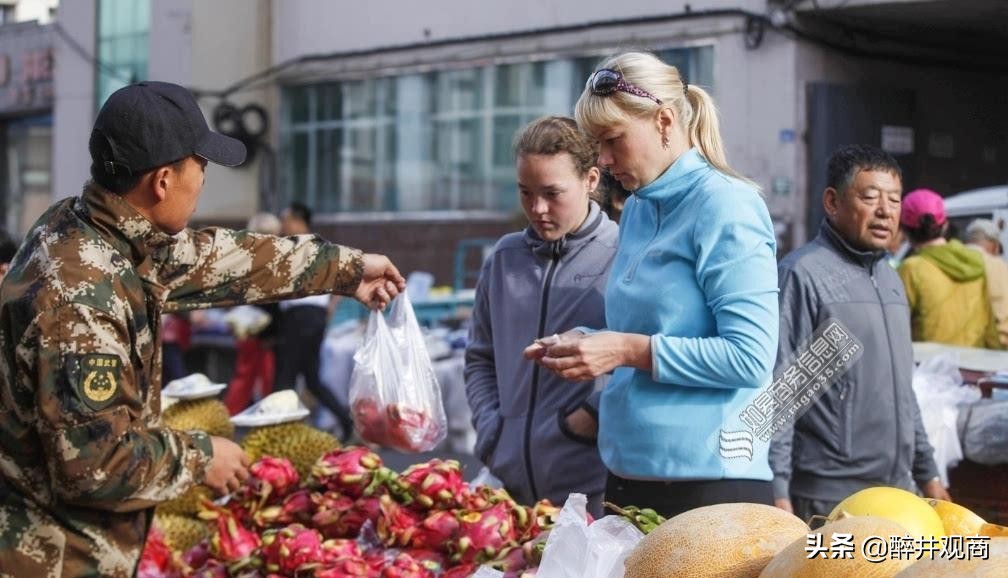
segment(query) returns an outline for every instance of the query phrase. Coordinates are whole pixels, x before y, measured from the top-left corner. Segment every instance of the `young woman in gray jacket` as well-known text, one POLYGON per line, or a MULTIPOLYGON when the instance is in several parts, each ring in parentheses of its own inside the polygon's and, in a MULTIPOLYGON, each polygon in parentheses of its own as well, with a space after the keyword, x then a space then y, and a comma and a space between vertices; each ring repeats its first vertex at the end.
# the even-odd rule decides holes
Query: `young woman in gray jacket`
POLYGON ((605 326, 604 288, 617 246, 618 228, 590 197, 599 184, 598 145, 581 134, 572 118, 546 117, 532 122, 516 135, 514 147, 520 204, 529 223, 525 230, 502 237, 483 266, 477 286, 465 371, 466 390, 477 434, 476 453, 518 502, 529 505, 544 498, 561 505, 571 491, 587 494, 592 512, 599 515, 607 473, 596 448, 598 395, 594 381, 568 382, 523 357, 523 348, 533 340, 578 326, 597 327, 605 326))

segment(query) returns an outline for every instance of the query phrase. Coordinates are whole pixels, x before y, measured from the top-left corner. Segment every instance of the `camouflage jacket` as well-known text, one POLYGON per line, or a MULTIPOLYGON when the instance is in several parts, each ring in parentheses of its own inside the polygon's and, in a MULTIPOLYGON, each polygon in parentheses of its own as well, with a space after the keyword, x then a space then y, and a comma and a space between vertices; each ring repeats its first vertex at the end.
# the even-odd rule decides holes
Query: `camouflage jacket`
POLYGON ((0 576, 131 576, 136 568, 155 503, 178 496, 202 478, 212 452, 209 437, 200 432, 178 432, 160 426, 161 354, 159 327, 162 312, 259 302, 331 292, 351 295, 362 279, 362 253, 308 236, 281 238, 220 229, 189 230, 170 237, 156 228, 119 197, 89 184, 81 197, 59 201, 40 218, 26 238, 0 288, 0 498, 0 576))

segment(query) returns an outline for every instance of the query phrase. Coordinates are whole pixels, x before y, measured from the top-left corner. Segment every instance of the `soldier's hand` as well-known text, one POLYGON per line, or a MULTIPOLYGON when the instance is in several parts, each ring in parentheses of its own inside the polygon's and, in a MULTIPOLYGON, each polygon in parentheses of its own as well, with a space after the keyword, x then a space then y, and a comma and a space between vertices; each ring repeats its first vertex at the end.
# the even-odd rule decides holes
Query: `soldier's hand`
POLYGON ((362 281, 353 295, 356 299, 371 309, 383 309, 406 287, 405 280, 396 268, 386 256, 375 254, 363 254, 363 274, 362 281))
POLYGON ((249 461, 247 456, 240 446, 228 439, 216 436, 211 436, 213 456, 207 468, 205 477, 204 484, 221 494, 226 494, 237 489, 249 475, 248 471, 249 461))

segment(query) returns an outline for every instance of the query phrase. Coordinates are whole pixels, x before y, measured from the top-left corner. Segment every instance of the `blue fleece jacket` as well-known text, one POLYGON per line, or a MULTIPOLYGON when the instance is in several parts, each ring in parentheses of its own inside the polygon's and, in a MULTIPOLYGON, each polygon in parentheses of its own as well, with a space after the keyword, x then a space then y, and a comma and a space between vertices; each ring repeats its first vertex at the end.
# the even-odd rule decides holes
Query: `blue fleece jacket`
POLYGON ((608 280, 605 300, 607 325, 613 331, 651 335, 652 373, 625 367, 617 368, 601 399, 599 446, 603 461, 614 474, 631 479, 676 481, 704 479, 772 479, 767 460, 768 443, 745 433, 744 411, 770 383, 778 339, 778 309, 775 236, 766 205, 754 187, 717 171, 693 148, 653 182, 635 192, 625 205, 620 226, 619 248, 608 280))

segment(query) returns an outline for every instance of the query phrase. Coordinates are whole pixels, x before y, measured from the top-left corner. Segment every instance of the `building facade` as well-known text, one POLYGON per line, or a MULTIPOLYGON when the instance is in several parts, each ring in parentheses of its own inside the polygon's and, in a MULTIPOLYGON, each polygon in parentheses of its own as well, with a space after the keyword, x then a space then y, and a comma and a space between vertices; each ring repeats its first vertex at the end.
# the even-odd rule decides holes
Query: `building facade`
POLYGON ((57 46, 54 195, 75 195, 87 174, 86 136, 100 100, 123 81, 144 78, 174 81, 197 90, 207 113, 225 130, 244 137, 255 154, 241 170, 211 168, 197 215, 200 222, 239 225, 257 210, 276 210, 293 199, 315 208, 322 233, 335 240, 388 254, 406 270, 433 271, 439 284, 451 284, 458 276, 454 258, 464 240, 491 239, 516 228, 517 196, 510 145, 516 129, 543 114, 569 114, 587 76, 604 56, 628 49, 649 49, 680 68, 690 83, 707 87, 719 105, 729 162, 762 186, 784 251, 805 241, 820 221, 825 158, 836 145, 864 141, 891 150, 904 166, 906 186, 928 186, 948 194, 971 187, 1008 181, 1008 72, 995 61, 970 57, 998 46, 997 12, 978 0, 804 2, 792 0, 704 0, 683 4, 554 0, 473 3, 456 0, 421 3, 386 0, 352 4, 313 0, 77 0, 60 4, 58 22, 97 62, 89 62, 60 41, 57 46), (990 43, 969 42, 969 50, 954 49, 964 30, 990 43), (914 27, 932 31, 927 42, 899 33, 914 27))
POLYGON ((0 161, 0 207, 5 217, 1 226, 15 237, 19 237, 51 201, 53 79, 54 75, 53 42, 54 31, 50 21, 55 2, 23 0, 19 2, 0 2, 0 145, 4 154, 0 161))

